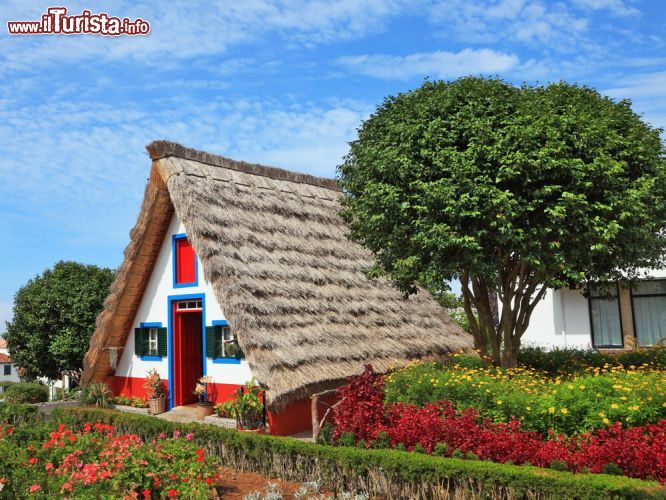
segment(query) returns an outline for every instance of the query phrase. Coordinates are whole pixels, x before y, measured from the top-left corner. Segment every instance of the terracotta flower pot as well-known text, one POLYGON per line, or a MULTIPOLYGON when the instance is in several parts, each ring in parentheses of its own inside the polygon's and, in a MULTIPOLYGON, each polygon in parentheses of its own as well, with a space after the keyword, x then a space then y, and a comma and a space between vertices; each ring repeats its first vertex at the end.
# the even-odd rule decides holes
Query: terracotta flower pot
POLYGON ((203 420, 207 416, 212 415, 214 407, 212 403, 208 402, 204 403, 198 403, 196 409, 196 415, 199 420, 203 420))
POLYGON ((160 398, 150 399, 148 400, 149 408, 149 413, 152 415, 156 415, 166 412, 166 398, 162 397, 160 398))

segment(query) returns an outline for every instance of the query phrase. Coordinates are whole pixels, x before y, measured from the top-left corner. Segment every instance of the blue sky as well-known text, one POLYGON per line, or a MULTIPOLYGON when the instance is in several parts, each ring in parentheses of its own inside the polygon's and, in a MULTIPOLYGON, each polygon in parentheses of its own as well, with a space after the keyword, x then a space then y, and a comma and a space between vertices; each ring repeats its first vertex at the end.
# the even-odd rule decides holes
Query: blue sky
POLYGON ((152 140, 164 138, 242 160, 265 163, 331 177, 359 125, 387 95, 415 88, 426 78, 451 79, 466 75, 496 75, 514 83, 563 80, 591 85, 614 98, 632 98, 636 110, 655 126, 666 127, 666 2, 658 0, 466 0, 438 1, 400 0, 279 1, 257 0, 214 2, 182 1, 59 2, 75 14, 84 9, 120 17, 141 18, 152 23, 148 37, 50 36, 12 37, 6 33, 7 20, 38 20, 53 2, 4 0, 0 4, 0 226, 0 333, 11 313, 12 296, 23 283, 61 259, 118 267, 138 210, 150 163, 143 147, 152 140))

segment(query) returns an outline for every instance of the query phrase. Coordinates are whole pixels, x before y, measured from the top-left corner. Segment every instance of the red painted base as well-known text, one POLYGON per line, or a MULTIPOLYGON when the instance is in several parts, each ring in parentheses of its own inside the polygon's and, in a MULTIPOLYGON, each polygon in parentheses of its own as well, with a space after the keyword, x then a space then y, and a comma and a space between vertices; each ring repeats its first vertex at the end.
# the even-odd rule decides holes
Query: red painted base
MULTIPOLYGON (((293 402, 284 411, 277 413, 267 412, 267 421, 272 435, 291 435, 311 430, 311 414, 310 399, 293 402)), ((147 393, 143 385, 146 381, 142 378, 115 376, 110 376, 105 380, 114 395, 122 395, 128 397, 138 397, 146 399, 147 393)), ((233 398, 240 385, 232 384, 221 384, 216 383, 208 385, 209 397, 215 404, 227 401, 233 398)), ((329 405, 335 403, 335 396, 322 398, 329 405)), ((326 406, 320 403, 319 418, 322 418, 326 410, 326 406)))

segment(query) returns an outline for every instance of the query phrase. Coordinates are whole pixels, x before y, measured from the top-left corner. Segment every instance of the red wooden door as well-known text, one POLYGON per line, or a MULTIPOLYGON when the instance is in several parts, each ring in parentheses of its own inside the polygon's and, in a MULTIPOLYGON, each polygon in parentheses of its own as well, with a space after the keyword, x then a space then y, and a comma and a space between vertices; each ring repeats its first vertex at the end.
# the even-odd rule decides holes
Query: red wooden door
POLYGON ((174 396, 175 406, 188 404, 196 402, 197 398, 193 393, 194 389, 199 378, 203 376, 202 355, 202 311, 179 311, 175 310, 174 315, 175 332, 174 339, 174 396))

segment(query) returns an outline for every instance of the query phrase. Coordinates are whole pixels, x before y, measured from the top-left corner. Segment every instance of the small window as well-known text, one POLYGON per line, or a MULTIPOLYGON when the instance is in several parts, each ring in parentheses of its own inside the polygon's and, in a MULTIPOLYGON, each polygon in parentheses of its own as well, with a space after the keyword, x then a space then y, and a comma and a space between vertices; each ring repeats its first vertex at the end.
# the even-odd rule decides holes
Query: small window
POLYGON ((219 353, 220 357, 228 357, 230 352, 234 355, 231 357, 235 357, 237 352, 235 340, 232 332, 230 326, 221 327, 221 331, 220 333, 221 337, 220 348, 219 353), (234 347, 231 347, 232 343, 234 347))
POLYGON ((135 329, 135 354, 140 357, 149 356, 156 359, 167 356, 167 329, 160 326, 162 323, 156 323, 155 326, 149 325, 145 325, 135 329))
POLYGON ((590 292, 589 303, 593 345, 598 348, 603 348, 622 347, 623 344, 620 311, 617 285, 613 284, 611 285, 591 287, 590 292))
POLYGON ((174 240, 174 286, 193 286, 197 284, 197 259, 193 248, 188 239, 183 235, 175 235, 174 240))
POLYGON ((650 346, 660 344, 666 337, 666 280, 650 280, 637 282, 632 289, 632 300, 635 329, 635 333, 639 346, 650 346))
POLYGON ((11 375, 11 365, 9 364, 5 364, 4 367, 4 375, 7 376, 11 375))
POLYGON ((211 358, 218 359, 222 358, 227 359, 237 360, 245 358, 231 327, 225 324, 219 324, 210 327, 206 327, 206 355, 211 358))
POLYGON ((153 356, 158 356, 158 332, 157 328, 149 328, 148 337, 148 355, 153 356))
POLYGON ((188 310, 201 309, 202 307, 202 300, 193 300, 195 301, 190 301, 178 302, 177 305, 177 309, 180 310, 188 310))

